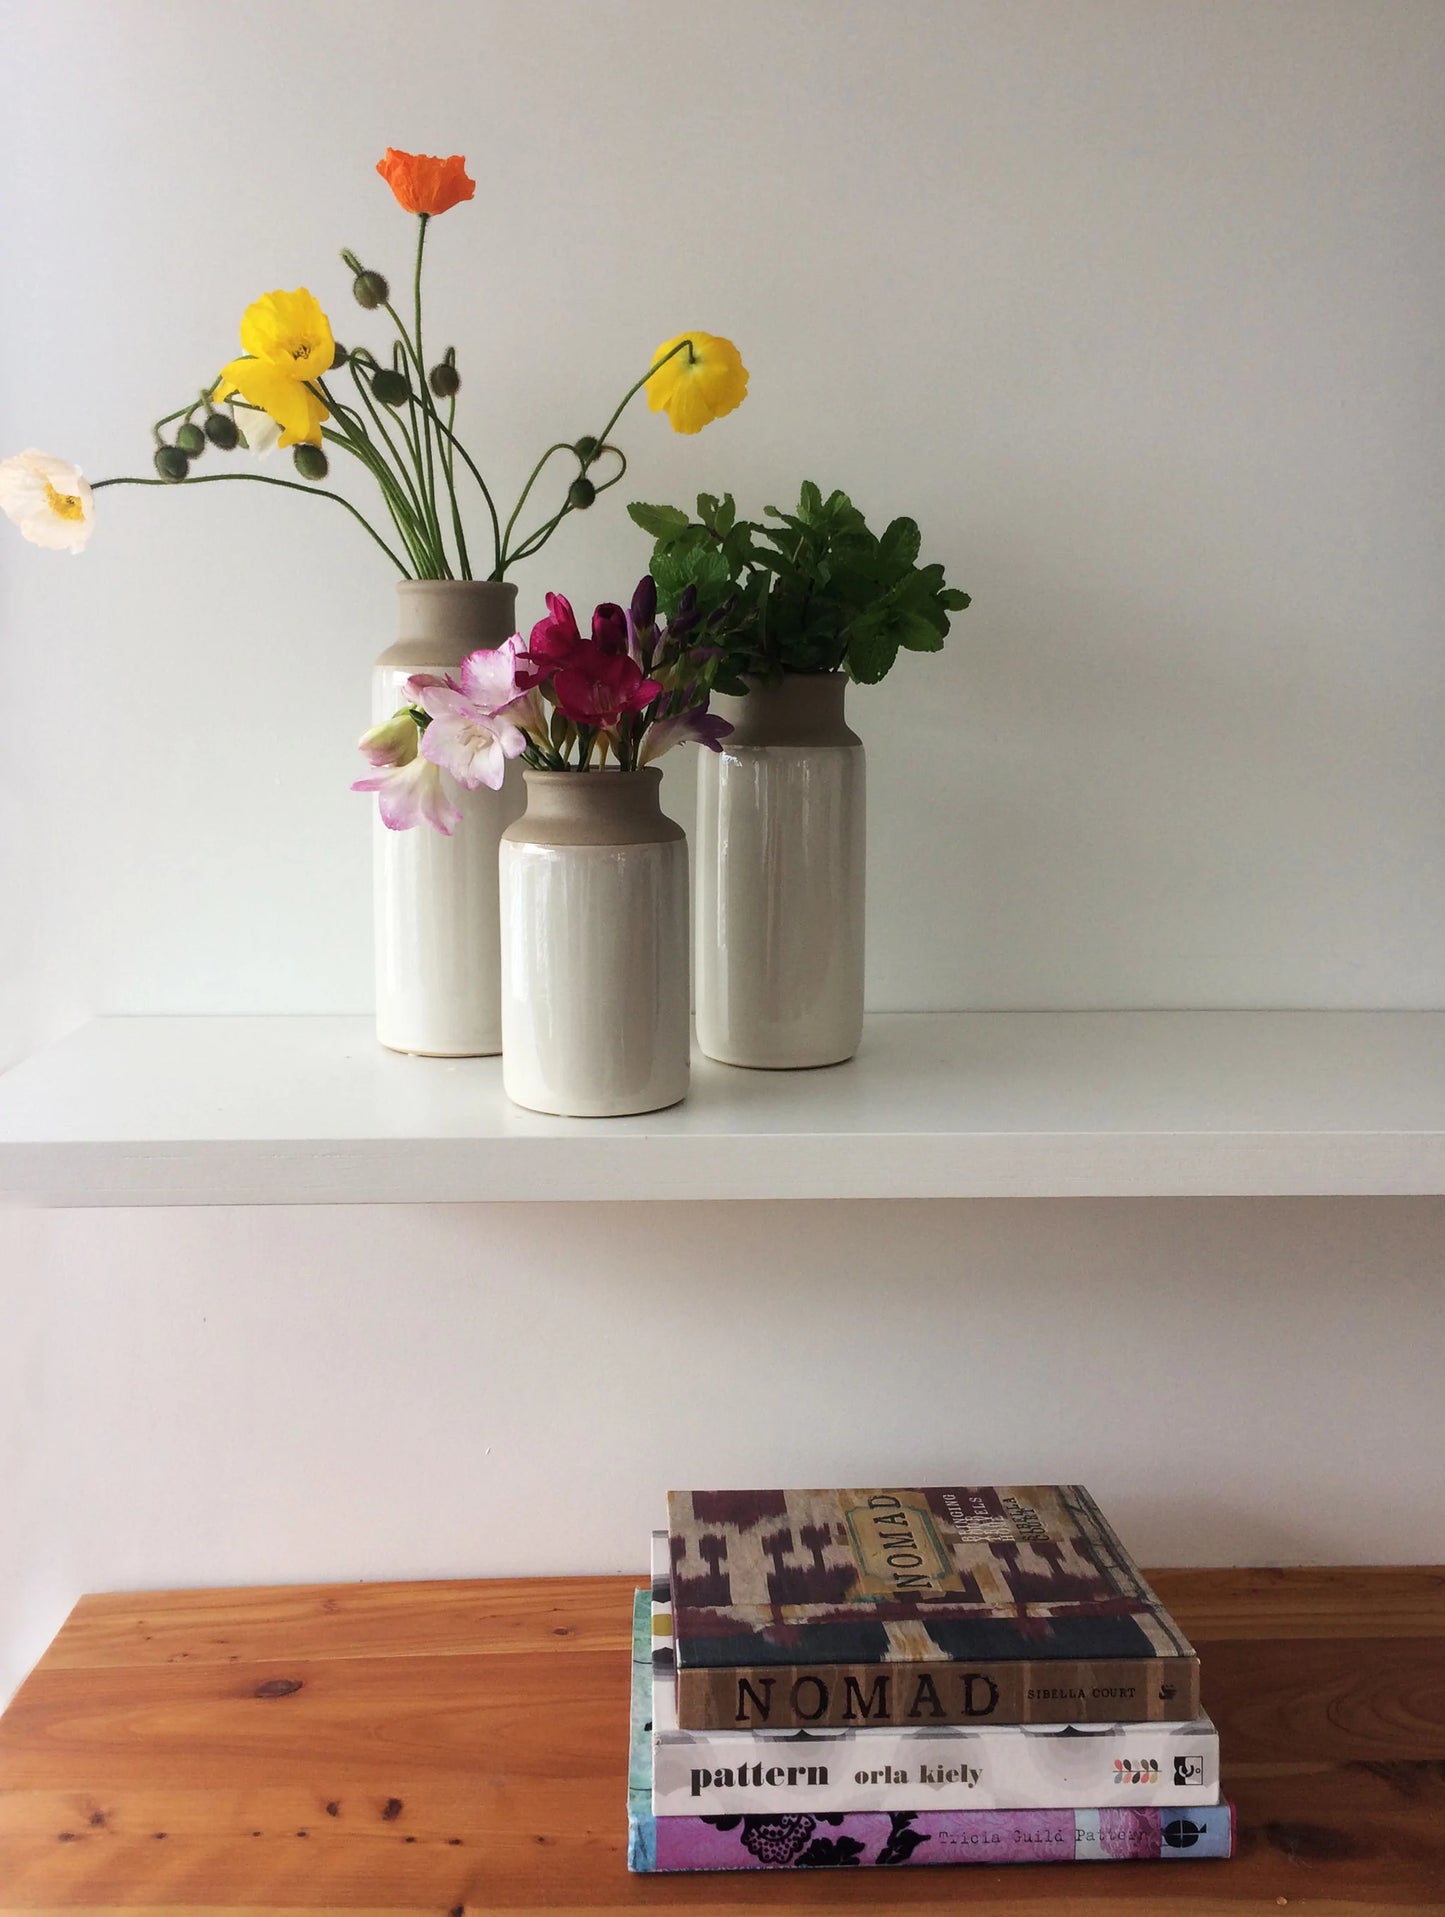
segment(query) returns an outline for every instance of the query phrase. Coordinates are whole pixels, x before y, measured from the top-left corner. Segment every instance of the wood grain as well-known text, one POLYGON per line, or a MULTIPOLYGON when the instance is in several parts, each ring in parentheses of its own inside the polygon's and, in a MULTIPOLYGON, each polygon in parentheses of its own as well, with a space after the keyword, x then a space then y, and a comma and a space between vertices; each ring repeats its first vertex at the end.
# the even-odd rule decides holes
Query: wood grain
POLYGON ((544 1909, 559 1917, 652 1909, 712 1914, 781 1906, 877 1916, 915 1908, 953 1906, 1025 1917, 1097 1917, 1123 1909, 1213 1917, 1300 1907, 1314 1917, 1445 1912, 1445 1571, 1158 1572, 1155 1581, 1203 1652, 1206 1699, 1222 1727, 1226 1785, 1241 1811, 1241 1855, 1227 1863, 632 1878, 625 1870, 625 1766, 631 1578, 491 1581, 136 1594, 83 1598, 0 1723, 0 1911, 71 1916, 311 1917, 325 1909, 360 1917, 507 1917, 544 1909))

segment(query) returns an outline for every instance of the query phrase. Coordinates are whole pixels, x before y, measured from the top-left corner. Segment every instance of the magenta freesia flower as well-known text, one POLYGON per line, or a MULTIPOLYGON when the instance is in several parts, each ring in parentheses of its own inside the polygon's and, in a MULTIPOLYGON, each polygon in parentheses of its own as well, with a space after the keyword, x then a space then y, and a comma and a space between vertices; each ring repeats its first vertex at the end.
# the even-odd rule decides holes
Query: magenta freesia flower
POLYGON ((594 611, 592 623, 592 645, 605 654, 622 656, 630 653, 630 636, 627 615, 619 605, 610 602, 598 605, 594 611))
POLYGON ((425 757, 418 755, 407 762, 383 769, 373 776, 354 782, 352 789, 358 791, 376 791, 382 823, 391 830, 408 830, 424 822, 449 837, 462 815, 445 790, 439 769, 425 757))
POLYGON ((645 735, 638 763, 645 766, 678 744, 695 743, 715 752, 721 751, 721 743, 734 729, 732 723, 708 712, 706 701, 692 709, 654 722, 645 735))
POLYGON ((549 592, 546 596, 548 616, 534 625, 525 653, 519 655, 519 682, 523 690, 571 664, 584 645, 572 606, 564 595, 549 592))
POLYGON ((589 647, 581 658, 553 675, 553 689, 558 707, 574 723, 600 728, 614 727, 624 715, 642 710, 664 689, 657 680, 644 677, 640 667, 625 654, 603 653, 589 647))

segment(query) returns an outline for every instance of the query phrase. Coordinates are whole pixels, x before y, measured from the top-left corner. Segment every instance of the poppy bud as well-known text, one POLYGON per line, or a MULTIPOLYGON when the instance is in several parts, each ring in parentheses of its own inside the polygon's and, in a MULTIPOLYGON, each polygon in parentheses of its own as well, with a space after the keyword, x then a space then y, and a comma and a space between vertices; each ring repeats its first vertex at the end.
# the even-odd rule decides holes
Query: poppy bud
POLYGON ((592 482, 584 476, 579 475, 571 484, 568 491, 567 500, 570 507, 579 510, 585 510, 594 503, 596 496, 596 489, 592 482))
POLYGON ((389 284, 381 274, 372 270, 364 270, 356 276, 353 285, 353 294, 358 304, 369 310, 384 306, 389 299, 389 284))
POLYGON ((406 403, 409 396, 409 387, 404 375, 392 369, 379 368, 373 376, 372 391, 377 400, 387 406, 398 407, 406 403))
POLYGON ((206 441, 203 430, 193 422, 187 421, 181 425, 176 434, 176 446, 191 459, 205 451, 206 441))
POLYGON ((584 466, 594 462, 601 450, 600 442, 593 436, 584 436, 574 443, 572 450, 584 466))
POLYGON ((330 370, 338 370, 346 364, 348 357, 348 350, 341 342, 333 340, 334 349, 332 362, 330 370))
POLYGON ((297 472, 304 478, 311 481, 318 481, 325 478, 329 470, 329 463, 323 448, 308 442, 302 442, 295 447, 293 453, 293 463, 297 472))
POLYGON ((461 384, 460 377, 453 362, 445 360, 432 368, 429 375, 429 382, 432 392, 439 398, 450 399, 458 393, 461 384))
POLYGON ((164 445, 157 449, 154 458, 155 469, 162 478, 174 484, 186 479, 189 469, 189 458, 178 446, 164 445))
POLYGON ((238 442, 238 432, 234 419, 226 413, 213 412, 205 419, 204 430, 206 438, 221 451, 234 450, 238 442))

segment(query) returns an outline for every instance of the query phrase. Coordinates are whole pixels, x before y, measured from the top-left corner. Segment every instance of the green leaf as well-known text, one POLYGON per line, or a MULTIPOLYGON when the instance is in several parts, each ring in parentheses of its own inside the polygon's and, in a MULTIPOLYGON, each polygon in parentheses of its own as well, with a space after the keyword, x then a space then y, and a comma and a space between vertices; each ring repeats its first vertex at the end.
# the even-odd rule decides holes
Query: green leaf
POLYGON ((669 540, 690 524, 688 515, 679 508, 665 505, 634 502, 628 505, 629 517, 643 530, 657 540, 669 540))
POLYGON ((943 635, 929 618, 919 613, 908 612, 894 628, 899 645, 912 651, 921 652, 941 651, 944 641, 943 635))
POLYGON ((884 628, 866 628, 855 633, 848 646, 847 659, 848 669, 855 681, 865 684, 877 683, 884 677, 895 663, 899 646, 897 636, 884 628))
POLYGON ((885 530, 880 541, 880 554, 884 564, 890 570, 907 571, 916 564, 920 546, 920 532, 916 523, 905 516, 892 521, 885 530))
POLYGON ((955 611, 966 609, 971 603, 971 598, 968 593, 957 589, 949 588, 942 591, 939 596, 939 603, 948 611, 955 611))
POLYGON ((811 481, 803 481, 800 491, 798 516, 805 521, 815 520, 820 516, 822 509, 822 495, 817 485, 811 481))
POLYGON ((704 612, 709 611, 724 598, 731 583, 731 576, 726 560, 712 543, 685 544, 677 543, 664 548, 654 555, 652 571, 664 609, 670 616, 684 588, 690 584, 697 587, 699 602, 704 612))

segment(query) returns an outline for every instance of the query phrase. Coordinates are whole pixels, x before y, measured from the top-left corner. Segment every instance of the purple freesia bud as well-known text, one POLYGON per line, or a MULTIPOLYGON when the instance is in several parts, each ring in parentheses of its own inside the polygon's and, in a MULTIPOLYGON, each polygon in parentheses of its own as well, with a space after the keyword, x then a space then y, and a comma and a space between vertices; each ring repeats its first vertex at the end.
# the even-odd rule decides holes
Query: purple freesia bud
POLYGON ((632 597, 631 609, 634 625, 640 631, 648 631, 655 624, 657 607, 657 590, 655 581, 649 573, 639 581, 632 597))
POLYGON ((721 751, 721 742, 735 729, 730 722, 709 712, 705 698, 702 703, 688 710, 658 721, 650 727, 644 738, 639 759, 639 765, 646 765, 680 743, 696 743, 715 752, 721 751))
POLYGON ((696 585, 688 584, 680 595, 677 608, 669 623, 669 635, 680 638, 692 630, 699 620, 696 585))

